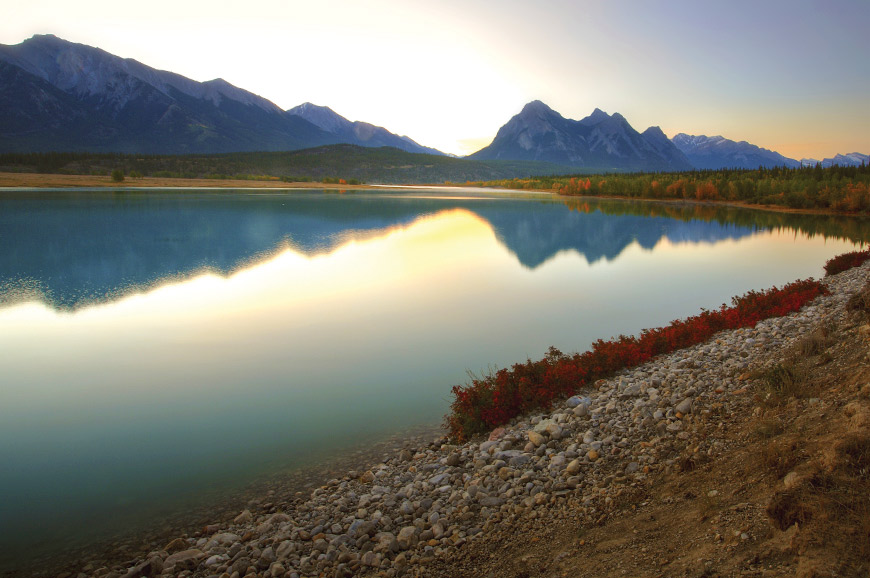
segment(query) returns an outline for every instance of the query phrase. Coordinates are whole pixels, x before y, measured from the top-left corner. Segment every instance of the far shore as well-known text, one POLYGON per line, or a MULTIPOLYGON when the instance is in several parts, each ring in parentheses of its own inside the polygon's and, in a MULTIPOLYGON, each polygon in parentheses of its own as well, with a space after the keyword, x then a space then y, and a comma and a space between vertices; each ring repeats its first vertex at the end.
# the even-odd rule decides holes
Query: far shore
POLYGON ((375 188, 368 185, 330 184, 317 182, 286 182, 279 180, 205 179, 146 177, 126 178, 121 182, 116 182, 109 176, 0 172, 0 188, 168 188, 243 188, 294 189, 364 189, 375 188))
MULTIPOLYGON (((440 188, 482 190, 479 186, 455 183, 391 185, 375 184, 342 184, 315 182, 287 182, 274 178, 260 180, 150 177, 127 177, 121 182, 114 182, 110 176, 92 175, 73 175, 30 173, 0 172, 0 194, 11 189, 49 189, 84 188, 127 189, 131 188, 228 189, 313 189, 343 191, 348 190, 367 190, 440 188)), ((585 196, 559 195, 548 189, 483 189, 495 192, 532 193, 551 194, 568 199, 587 200, 614 200, 637 201, 670 204, 691 204, 734 207, 783 213, 816 215, 859 216, 854 214, 822 209, 796 209, 772 205, 761 205, 732 201, 698 201, 690 199, 656 199, 610 196, 585 196)))

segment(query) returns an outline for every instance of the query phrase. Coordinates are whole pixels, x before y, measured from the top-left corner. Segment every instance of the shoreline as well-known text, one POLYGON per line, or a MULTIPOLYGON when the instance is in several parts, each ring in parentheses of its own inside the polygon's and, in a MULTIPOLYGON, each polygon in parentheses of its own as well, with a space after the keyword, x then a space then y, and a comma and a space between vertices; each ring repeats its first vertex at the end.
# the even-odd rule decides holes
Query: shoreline
MULTIPOLYGON (((777 213, 860 218, 867 215, 854 214, 820 209, 801 209, 771 205, 763 205, 734 201, 697 200, 693 199, 659 199, 639 197, 616 196, 578 195, 562 195, 549 190, 541 189, 521 189, 518 191, 525 191, 539 193, 550 193, 559 198, 570 199, 600 201, 614 200, 632 202, 646 202, 669 205, 693 205, 715 207, 725 207, 764 211, 777 213)), ((512 191, 516 189, 502 189, 512 191)))
POLYGON ((113 182, 109 176, 75 175, 0 172, 0 194, 11 192, 21 189, 63 189, 86 188, 123 189, 249 189, 279 190, 313 189, 343 191, 352 190, 373 190, 464 189, 477 191, 506 192, 517 194, 530 193, 552 195, 556 198, 598 201, 608 200, 646 202, 661 204, 717 206, 791 214, 861 218, 867 216, 820 209, 802 209, 728 201, 718 201, 686 199, 654 199, 618 196, 559 195, 551 190, 539 189, 506 189, 471 186, 459 183, 445 184, 386 185, 380 184, 362 184, 354 185, 312 182, 286 182, 278 180, 195 179, 150 177, 128 177, 120 183, 113 182))
POLYGON ((370 444, 362 444, 347 448, 338 453, 266 474, 262 474, 234 489, 221 490, 204 502, 197 502, 184 511, 178 509, 158 523, 139 523, 123 534, 92 539, 88 545, 69 546, 54 552, 42 552, 37 565, 0 567, 0 576, 56 576, 64 574, 64 569, 81 568, 97 560, 108 561, 126 560, 132 555, 144 555, 149 549, 142 549, 145 544, 165 543, 180 535, 195 534, 218 518, 231 519, 243 508, 275 501, 289 502, 334 478, 350 471, 363 470, 398 452, 409 443, 424 445, 443 436, 443 428, 434 424, 416 426, 390 435, 370 444))
POLYGON ((535 528, 542 533, 562 524, 579 524, 581 528, 603 527, 619 516, 620 506, 640 510, 648 504, 631 500, 681 469, 686 452, 713 464, 728 457, 729 441, 722 431, 703 434, 707 422, 726 424, 749 412, 756 399, 752 372, 770 366, 823 325, 850 328, 846 301, 870 280, 870 263, 822 280, 832 291, 794 314, 762 321, 755 328, 724 331, 707 342, 660 357, 638 367, 625 370, 543 413, 518 417, 486 438, 451 446, 446 438, 398 440, 401 445, 369 462, 365 471, 347 471, 312 490, 282 497, 269 492, 233 515, 216 515, 206 526, 135 554, 129 550, 123 558, 93 560, 67 567, 62 577, 136 578, 159 575, 292 578, 315 576, 481 576, 480 550, 506 534, 526 548, 533 546, 517 528, 535 528))
POLYGON ((195 179, 152 177, 127 177, 121 182, 113 182, 110 176, 68 175, 33 173, 18 173, 0 172, 0 189, 65 188, 111 188, 118 189, 141 188, 215 189, 232 188, 281 189, 304 189, 308 188, 336 190, 355 189, 372 189, 371 185, 353 185, 312 182, 298 183, 275 180, 195 179))

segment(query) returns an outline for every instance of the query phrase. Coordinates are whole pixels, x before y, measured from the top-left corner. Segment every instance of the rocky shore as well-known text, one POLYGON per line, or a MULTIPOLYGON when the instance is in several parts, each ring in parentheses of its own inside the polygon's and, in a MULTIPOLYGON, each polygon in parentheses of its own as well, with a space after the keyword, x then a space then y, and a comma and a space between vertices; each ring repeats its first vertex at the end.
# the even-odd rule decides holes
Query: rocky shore
MULTIPOLYGON (((466 553, 495 534, 515 533, 518 540, 535 540, 534 530, 566 523, 578 528, 602 525, 618 511, 643 508, 642 495, 655 479, 700 463, 714 462, 729 450, 733 440, 727 434, 729 418, 754 412, 751 391, 754 376, 820 328, 848 326, 847 302, 870 280, 870 266, 862 266, 824 280, 831 292, 795 314, 762 322, 754 328, 719 333, 709 342, 667 355, 608 379, 554 407, 549 413, 524 417, 492 432, 487 439, 452 446, 445 437, 426 443, 411 441, 378 464, 333 479, 310 492, 289 497, 262 496, 230 519, 217 519, 194 534, 177 537, 143 557, 98 567, 94 563, 62 573, 58 578, 134 578, 157 576, 243 578, 283 578, 371 576, 427 576, 488 575, 474 572, 474 559, 466 553)), ((734 541, 753 540, 752 532, 738 532, 734 541)), ((813 397, 800 402, 811 405, 820 401, 813 397)), ((492 575, 519 575, 506 570, 492 575)), ((715 500, 717 490, 711 490, 707 498, 715 500)))

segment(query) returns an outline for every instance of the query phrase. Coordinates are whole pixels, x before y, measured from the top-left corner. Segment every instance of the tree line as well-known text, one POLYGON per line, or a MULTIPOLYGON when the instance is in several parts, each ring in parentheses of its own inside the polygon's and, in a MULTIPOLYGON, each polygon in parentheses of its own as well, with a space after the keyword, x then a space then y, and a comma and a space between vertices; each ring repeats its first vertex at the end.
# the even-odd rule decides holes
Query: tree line
POLYGON ((181 155, 159 155, 71 152, 25 153, 0 153, 0 171, 58 174, 97 175, 108 176, 117 170, 127 176, 221 179, 274 180, 302 182, 318 182, 346 180, 348 184, 367 182, 406 184, 418 183, 463 183, 469 180, 492 180, 571 171, 554 164, 523 161, 477 161, 444 156, 405 152, 391 147, 372 148, 340 144, 295 151, 181 155))
POLYGON ((702 170, 668 173, 619 173, 592 175, 579 174, 499 180, 471 183, 477 186, 530 190, 546 190, 569 196, 590 196, 703 201, 725 201, 800 209, 817 209, 848 213, 870 213, 870 166, 851 167, 835 165, 831 167, 773 168, 714 170, 702 170))

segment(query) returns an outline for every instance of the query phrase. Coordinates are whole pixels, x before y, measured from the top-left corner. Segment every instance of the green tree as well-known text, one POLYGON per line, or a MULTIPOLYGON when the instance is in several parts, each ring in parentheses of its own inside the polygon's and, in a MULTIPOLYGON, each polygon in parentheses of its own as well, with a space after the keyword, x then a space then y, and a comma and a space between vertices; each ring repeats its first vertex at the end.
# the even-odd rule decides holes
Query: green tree
POLYGON ((114 169, 111 174, 111 179, 112 177, 113 182, 123 182, 125 178, 124 173, 121 169, 114 169))

